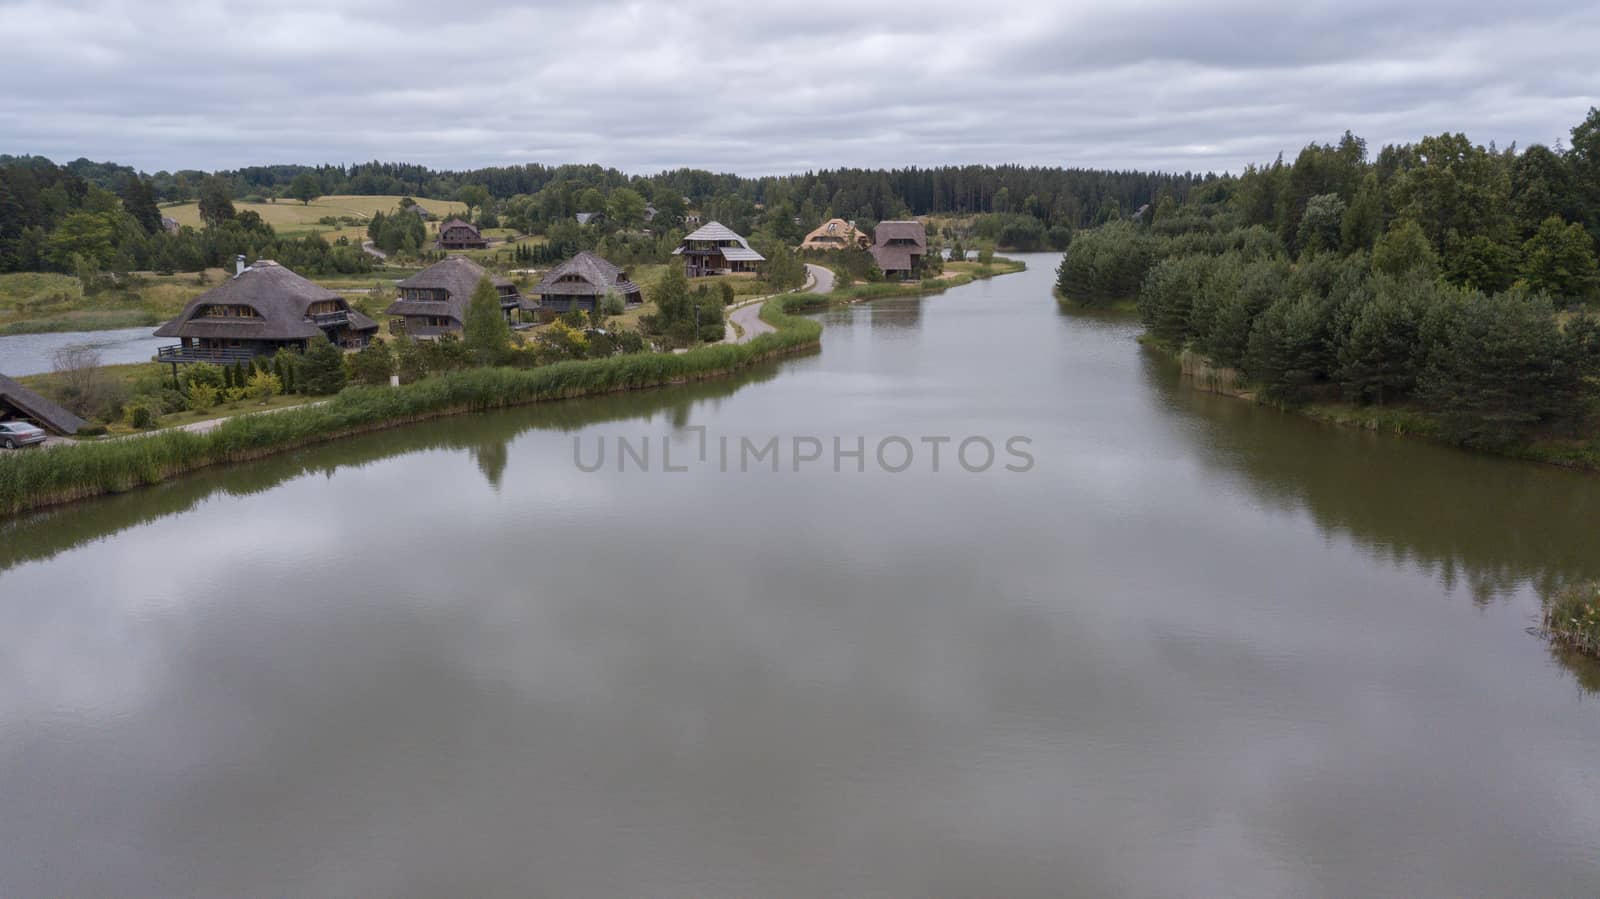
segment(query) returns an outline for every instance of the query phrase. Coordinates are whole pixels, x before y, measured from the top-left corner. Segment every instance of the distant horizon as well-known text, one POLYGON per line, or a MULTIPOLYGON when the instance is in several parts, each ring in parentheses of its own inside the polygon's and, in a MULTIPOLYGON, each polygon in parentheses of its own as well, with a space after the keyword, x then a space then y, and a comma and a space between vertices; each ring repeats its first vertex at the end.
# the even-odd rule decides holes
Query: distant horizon
POLYGON ((877 169, 975 164, 1171 173, 1235 173, 1352 131, 1377 148, 1450 131, 1484 145, 1555 145, 1600 102, 1600 8, 1537 0, 1510 7, 1481 0, 1412 3, 1401 17, 1379 0, 1293 4, 1232 0, 1201 10, 1167 0, 1131 0, 1112 9, 1097 4, 1024 2, 975 14, 969 3, 929 0, 912 16, 829 0, 794 9, 742 9, 734 16, 711 3, 482 3, 447 10, 410 0, 289 0, 267 7, 224 0, 176 0, 156 10, 107 0, 4 0, 9 52, 0 59, 0 75, 17 88, 0 97, 0 143, 6 152, 118 162, 148 172, 396 159, 449 170, 518 165, 535 160, 588 160, 639 177, 686 167, 753 178, 844 168, 877 169))

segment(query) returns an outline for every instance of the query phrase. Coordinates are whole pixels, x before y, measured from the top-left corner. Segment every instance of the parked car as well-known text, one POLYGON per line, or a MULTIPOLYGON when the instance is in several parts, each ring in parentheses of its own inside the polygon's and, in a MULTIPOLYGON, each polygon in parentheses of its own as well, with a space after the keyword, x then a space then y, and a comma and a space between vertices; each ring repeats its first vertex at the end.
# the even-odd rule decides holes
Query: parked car
POLYGON ((0 445, 7 449, 15 449, 26 446, 42 443, 46 440, 47 436, 43 430, 29 423, 21 421, 0 422, 0 445))

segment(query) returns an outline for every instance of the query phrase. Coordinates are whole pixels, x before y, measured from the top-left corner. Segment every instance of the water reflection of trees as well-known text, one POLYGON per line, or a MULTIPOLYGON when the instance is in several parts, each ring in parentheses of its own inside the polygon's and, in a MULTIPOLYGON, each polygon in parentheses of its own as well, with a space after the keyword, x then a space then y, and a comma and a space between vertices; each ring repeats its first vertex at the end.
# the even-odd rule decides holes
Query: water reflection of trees
MULTIPOLYGON (((1418 441, 1317 423, 1289 414, 1278 414, 1236 399, 1203 393, 1184 386, 1171 362, 1151 352, 1145 357, 1145 377, 1165 408, 1183 419, 1185 441, 1199 443, 1201 461, 1209 468, 1237 478, 1256 498, 1286 510, 1306 509, 1326 534, 1343 534, 1377 557, 1433 570, 1448 589, 1462 586, 1480 603, 1507 596, 1527 583, 1543 598, 1574 581, 1600 577, 1600 478, 1550 467, 1479 455, 1418 441)), ((1589 688, 1600 683, 1600 673, 1583 661, 1559 655, 1589 688)))
POLYGON ((570 431, 601 423, 666 414, 677 428, 689 422, 695 407, 727 398, 743 387, 776 378, 779 363, 768 363, 747 370, 738 376, 702 381, 685 385, 540 404, 492 413, 447 417, 336 441, 235 466, 203 470, 152 487, 40 511, 0 522, 0 572, 28 561, 46 558, 121 531, 187 511, 213 495, 246 496, 265 492, 302 475, 335 471, 405 454, 433 450, 457 450, 470 454, 491 487, 498 489, 510 461, 509 443, 521 434, 538 429, 570 431))

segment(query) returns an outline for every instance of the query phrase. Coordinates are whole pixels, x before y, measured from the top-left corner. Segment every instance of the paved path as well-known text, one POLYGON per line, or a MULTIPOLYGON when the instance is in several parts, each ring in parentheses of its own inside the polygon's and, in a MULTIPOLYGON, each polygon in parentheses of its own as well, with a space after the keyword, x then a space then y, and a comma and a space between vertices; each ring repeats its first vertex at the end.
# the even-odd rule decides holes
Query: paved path
MULTIPOLYGON (((759 297, 730 308, 727 318, 725 343, 746 343, 765 333, 773 332, 775 328, 760 319, 760 311, 767 297, 759 297), (734 328, 736 322, 742 333, 734 328)), ((832 290, 835 279, 832 271, 822 266, 807 263, 808 283, 807 292, 826 293, 832 290)))
POLYGON ((366 241, 362 243, 363 251, 381 260, 387 260, 387 254, 377 248, 372 241, 366 241))

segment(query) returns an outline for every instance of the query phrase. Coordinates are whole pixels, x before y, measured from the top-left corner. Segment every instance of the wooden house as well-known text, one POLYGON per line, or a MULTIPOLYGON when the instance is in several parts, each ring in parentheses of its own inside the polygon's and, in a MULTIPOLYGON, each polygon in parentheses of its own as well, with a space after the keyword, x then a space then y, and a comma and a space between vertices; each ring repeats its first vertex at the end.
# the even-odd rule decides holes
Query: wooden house
POLYGON ((834 218, 825 222, 807 235, 800 245, 800 250, 825 250, 866 249, 872 241, 865 232, 857 228, 853 221, 848 222, 839 218, 834 218))
POLYGON ((747 240, 714 220, 699 228, 685 237, 680 247, 674 250, 672 254, 684 257, 687 277, 699 277, 744 272, 754 272, 766 258, 750 247, 747 240))
POLYGON ((926 254, 926 231, 923 223, 916 221, 886 221, 879 223, 874 232, 876 240, 870 251, 879 269, 891 280, 905 280, 919 277, 923 259, 926 254))
POLYGON ((374 321, 352 308, 345 298, 270 260, 259 260, 246 268, 240 256, 236 275, 192 300, 177 317, 155 330, 155 337, 179 337, 180 344, 159 348, 157 360, 174 364, 200 362, 227 363, 288 349, 303 351, 313 339, 322 334, 338 346, 355 349, 366 345, 379 328, 374 321))
POLYGON ((550 270, 535 289, 540 298, 540 307, 560 314, 574 309, 593 310, 607 293, 615 293, 621 296, 627 305, 637 305, 643 301, 640 288, 628 279, 625 271, 591 252, 584 251, 550 270))
POLYGON ((488 242, 473 225, 459 218, 453 218, 440 225, 438 247, 446 250, 479 249, 487 248, 488 242))
POLYGON ((390 333, 406 333, 417 338, 435 338, 447 333, 459 334, 463 331, 472 294, 480 281, 488 275, 496 289, 502 313, 509 321, 519 321, 523 309, 528 308, 514 284, 502 276, 490 274, 483 266, 464 256, 451 256, 398 283, 399 298, 387 308, 385 314, 390 316, 390 333))

